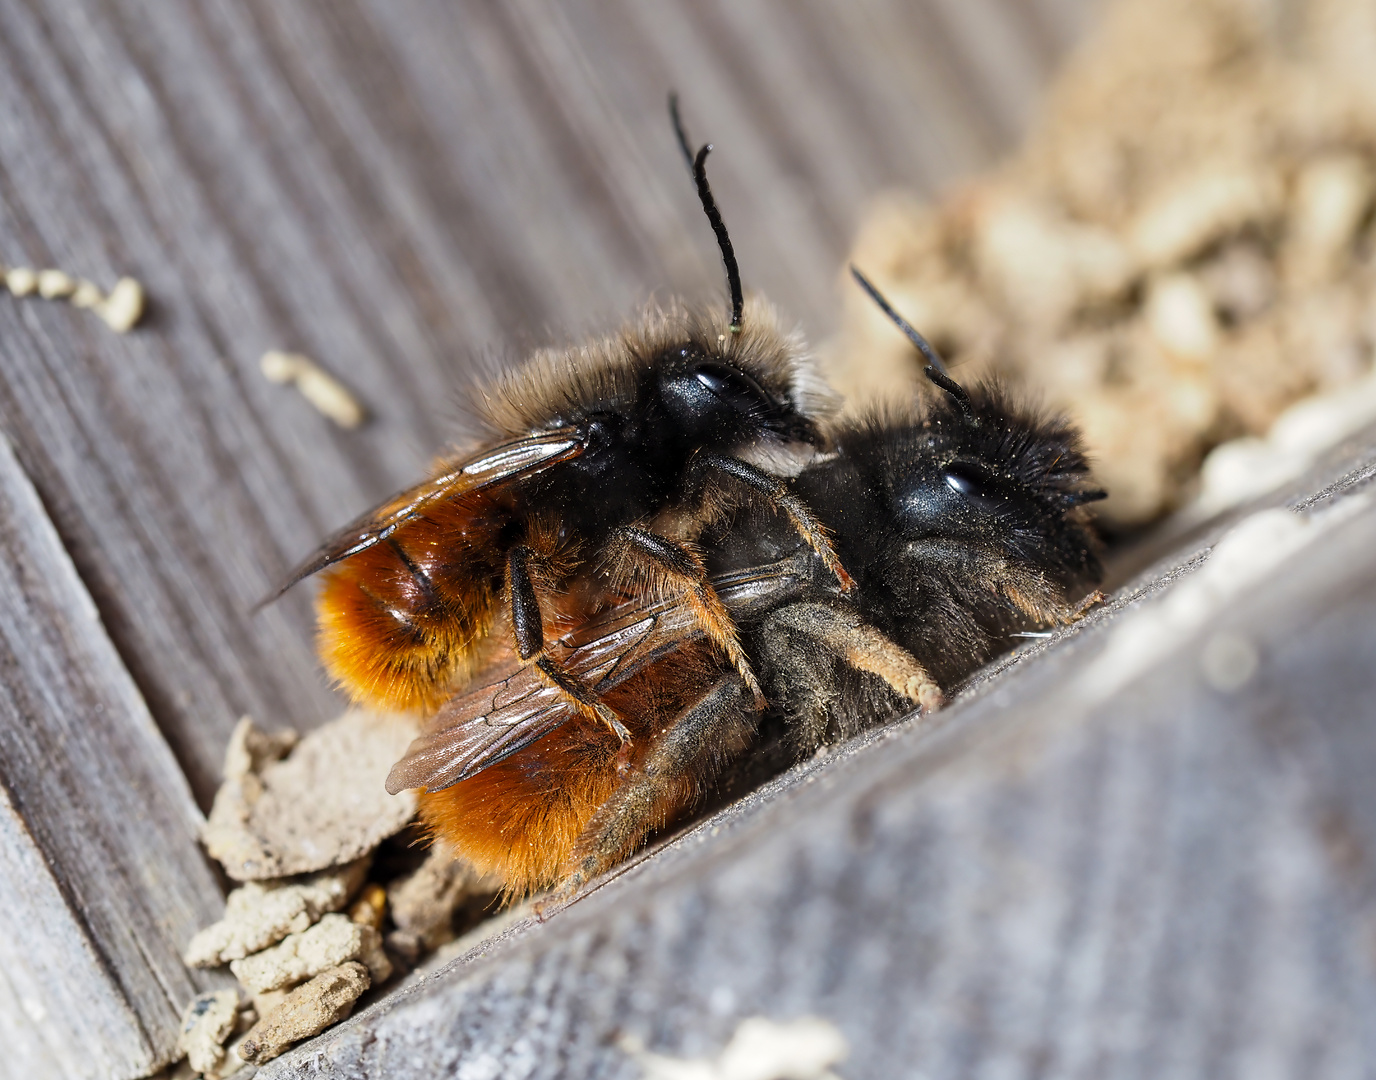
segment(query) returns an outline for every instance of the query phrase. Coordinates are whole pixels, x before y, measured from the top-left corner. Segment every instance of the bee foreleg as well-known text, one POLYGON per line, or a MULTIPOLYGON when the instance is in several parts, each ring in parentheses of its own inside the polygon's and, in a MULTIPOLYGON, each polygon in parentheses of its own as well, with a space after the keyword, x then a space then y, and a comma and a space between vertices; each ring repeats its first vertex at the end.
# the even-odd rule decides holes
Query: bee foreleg
POLYGON ((807 545, 816 553, 844 591, 850 591, 854 586, 853 580, 842 564, 831 542, 828 531, 802 500, 791 491, 783 480, 739 459, 711 453, 702 453, 693 459, 695 470, 712 470, 723 474, 743 484, 766 499, 775 510, 784 514, 807 545))
POLYGON ((660 828, 674 815, 689 805, 704 785, 714 779, 729 760, 747 745, 754 732, 754 713, 741 678, 735 672, 721 677, 702 698, 676 716, 655 742, 644 761, 627 776, 587 824, 577 840, 560 896, 566 898, 590 879, 628 856, 652 830, 660 828))
POLYGON ((546 650, 542 618, 535 585, 530 572, 531 550, 523 545, 516 545, 509 551, 507 563, 507 584, 510 601, 513 634, 520 659, 531 662, 551 683, 579 705, 584 712, 607 725, 624 744, 630 741, 630 733, 613 711, 599 701, 594 691, 574 675, 563 668, 546 650))
POLYGON ((757 708, 764 708, 764 699, 758 681, 739 641, 734 623, 712 585, 701 557, 692 549, 679 542, 638 527, 628 526, 614 531, 609 550, 609 564, 614 588, 642 589, 658 596, 684 595, 699 625, 710 640, 720 648, 755 697, 757 708))
POLYGON ((821 603, 806 602, 787 605, 770 618, 775 625, 806 635, 857 670, 877 676, 898 693, 929 711, 940 708, 944 701, 940 687, 916 658, 876 628, 865 622, 853 611, 821 603))

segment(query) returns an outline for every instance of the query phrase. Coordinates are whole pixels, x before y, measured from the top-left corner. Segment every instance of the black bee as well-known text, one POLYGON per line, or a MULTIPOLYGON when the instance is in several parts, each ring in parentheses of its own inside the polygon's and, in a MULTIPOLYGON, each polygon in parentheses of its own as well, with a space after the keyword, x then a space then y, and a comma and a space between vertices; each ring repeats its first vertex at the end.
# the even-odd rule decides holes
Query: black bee
MULTIPOLYGON (((762 683, 770 717, 783 727, 784 765, 834 741, 919 708, 937 709, 947 691, 1021 630, 1075 620, 1102 573, 1085 505, 1100 498, 1074 428, 1013 404, 994 387, 968 391, 952 380, 931 348, 857 271, 856 278, 924 353, 927 375, 943 396, 929 407, 842 424, 834 434, 834 455, 805 468, 787 488, 823 522, 859 587, 846 593, 797 532, 747 507, 703 532, 708 568, 762 683)), ((747 685, 715 657, 682 602, 627 600, 595 620, 574 626, 557 643, 564 663, 635 726, 635 752, 622 756, 612 738, 511 663, 481 688, 454 699, 393 770, 388 790, 423 787, 422 814, 434 832, 517 895, 560 881, 570 890, 631 854, 648 833, 680 814, 734 762, 761 750, 757 711, 747 685)))
POLYGON ((340 532, 295 571, 287 585, 325 570, 317 602, 320 656, 329 673, 360 703, 386 709, 433 712, 455 695, 498 645, 489 632, 501 620, 520 661, 533 667, 540 680, 626 743, 631 731, 594 690, 547 649, 546 621, 575 618, 605 590, 649 599, 667 595, 683 601, 696 623, 755 695, 760 688, 693 540, 733 497, 760 500, 780 512, 844 587, 850 584, 821 526, 774 471, 794 470, 825 441, 818 419, 831 397, 800 348, 762 303, 745 304, 734 252, 706 178, 707 145, 692 153, 671 99, 674 128, 721 250, 731 299, 729 314, 695 314, 676 308, 652 315, 614 338, 564 350, 542 352, 480 393, 475 404, 489 435, 474 452, 439 462, 433 477, 385 502, 340 532))

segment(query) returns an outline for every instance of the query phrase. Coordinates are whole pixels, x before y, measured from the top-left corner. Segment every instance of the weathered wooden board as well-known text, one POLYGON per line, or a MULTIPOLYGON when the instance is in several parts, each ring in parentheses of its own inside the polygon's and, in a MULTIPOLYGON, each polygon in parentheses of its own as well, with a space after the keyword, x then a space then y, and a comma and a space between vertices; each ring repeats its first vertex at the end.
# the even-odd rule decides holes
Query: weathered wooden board
POLYGON ((817 337, 832 325, 839 265, 865 198, 888 186, 929 188, 988 162, 1028 120, 1039 88, 1092 0, 708 0, 522 0, 494 5, 473 0, 222 0, 170 7, 131 0, 17 0, 0 6, 0 264, 61 267, 106 285, 131 272, 147 284, 153 308, 140 330, 118 339, 88 313, 0 294, 0 418, 96 602, 109 631, 204 806, 214 788, 223 746, 238 715, 308 727, 337 711, 311 653, 307 588, 254 617, 248 610, 321 535, 417 475, 452 430, 456 388, 482 355, 509 359, 531 345, 615 324, 655 292, 719 295, 719 261, 666 126, 665 92, 677 87, 696 135, 714 140, 713 176, 747 276, 817 337), (359 392, 374 416, 367 429, 341 434, 293 393, 262 380, 256 362, 270 346, 308 351, 359 392))
POLYGON ((1376 428, 1296 484, 1191 540, 1063 639, 997 665, 929 728, 907 723, 798 770, 639 862, 542 924, 520 923, 439 972, 263 1069, 258 1077, 642 1076, 626 1038, 673 1057, 711 1058, 744 1017, 822 1016, 840 1027, 851 1046, 845 1077, 1210 1078, 1221 1076, 1376 1076, 1376 960, 1370 938, 1376 906, 1376 727, 1372 705, 1376 617, 1376 428))
POLYGON ((139 1077, 166 1061, 175 1045, 180 1012, 192 995, 213 979, 184 969, 179 954, 193 932, 220 913, 222 894, 195 841, 200 815, 185 780, 100 622, 100 618, 6 440, 0 439, 0 636, 0 903, 5 929, 0 938, 0 1075, 17 1077, 139 1077))

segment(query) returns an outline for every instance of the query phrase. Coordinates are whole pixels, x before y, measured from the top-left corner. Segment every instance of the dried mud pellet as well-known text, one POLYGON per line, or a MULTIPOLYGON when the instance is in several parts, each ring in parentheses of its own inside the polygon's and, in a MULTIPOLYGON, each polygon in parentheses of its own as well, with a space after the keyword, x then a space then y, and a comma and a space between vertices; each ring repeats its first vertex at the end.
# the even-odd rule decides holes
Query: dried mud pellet
POLYGON ((48 269, 37 272, 37 288, 39 295, 46 299, 58 299, 70 296, 76 290, 76 282, 71 276, 61 270, 48 269))
POLYGON ((178 1050, 187 1056, 191 1068, 201 1074, 214 1072, 225 1057, 224 1044, 234 1029, 238 1011, 238 995, 235 990, 227 989, 198 995, 184 1011, 178 1041, 178 1050))
POLYGON ((77 283, 69 300, 72 306, 83 309, 93 308, 104 300, 104 296, 100 289, 92 282, 82 280, 77 283))
POLYGON ((5 286, 15 297, 24 297, 29 295, 37 289, 37 274, 31 269, 23 267, 16 267, 8 270, 5 274, 5 286))
POLYGON ((284 384, 293 383, 301 394, 320 412, 341 427, 353 428, 362 423, 366 414, 358 400, 343 384, 308 357, 301 354, 270 350, 260 358, 260 369, 266 378, 275 383, 284 384))
POLYGON ((119 333, 126 333, 135 326, 143 315, 145 304, 144 290, 138 281, 130 277, 124 277, 119 280, 106 298, 93 307, 109 327, 119 333))
POLYGON ((362 963, 351 962, 323 972, 292 991, 281 1004, 250 1030, 237 1047, 238 1056, 249 1063, 260 1064, 278 1056, 293 1044, 318 1033, 348 1016, 357 1000, 372 985, 368 970, 362 963))

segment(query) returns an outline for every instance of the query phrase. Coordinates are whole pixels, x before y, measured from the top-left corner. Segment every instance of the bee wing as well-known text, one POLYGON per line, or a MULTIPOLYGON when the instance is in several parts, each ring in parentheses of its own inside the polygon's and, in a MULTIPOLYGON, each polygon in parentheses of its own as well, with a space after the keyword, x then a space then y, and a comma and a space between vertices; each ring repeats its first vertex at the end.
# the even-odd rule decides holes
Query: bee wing
MULTIPOLYGON (((416 786, 436 791, 470 777, 527 747, 580 714, 563 692, 545 682, 532 664, 496 681, 454 697, 441 709, 431 730, 417 738, 388 775, 387 790, 393 793, 416 786)), ((590 684, 600 693, 624 681, 646 665, 700 632, 686 603, 674 602, 646 607, 630 603, 611 610, 581 645, 563 640, 555 644, 567 669, 590 684)))
MULTIPOLYGON (((498 680, 455 697, 442 708, 431 730, 413 741, 405 756, 391 769, 386 786, 390 793, 421 786, 432 792, 453 785, 514 754, 580 714, 562 692, 546 684, 531 664, 498 680)), ((556 641, 565 668, 603 695, 663 656, 705 636, 687 600, 676 599, 652 603, 626 602, 556 641)), ((728 606, 783 600, 809 576, 810 564, 795 558, 714 578, 719 593, 728 606)))
POLYGON ((502 484, 519 481, 581 454, 586 447, 581 434, 576 428, 568 427, 505 443, 454 465, 441 474, 399 493, 340 530, 295 569, 269 599, 275 599, 296 583, 387 538, 399 526, 423 514, 427 507, 438 501, 476 492, 502 484))

